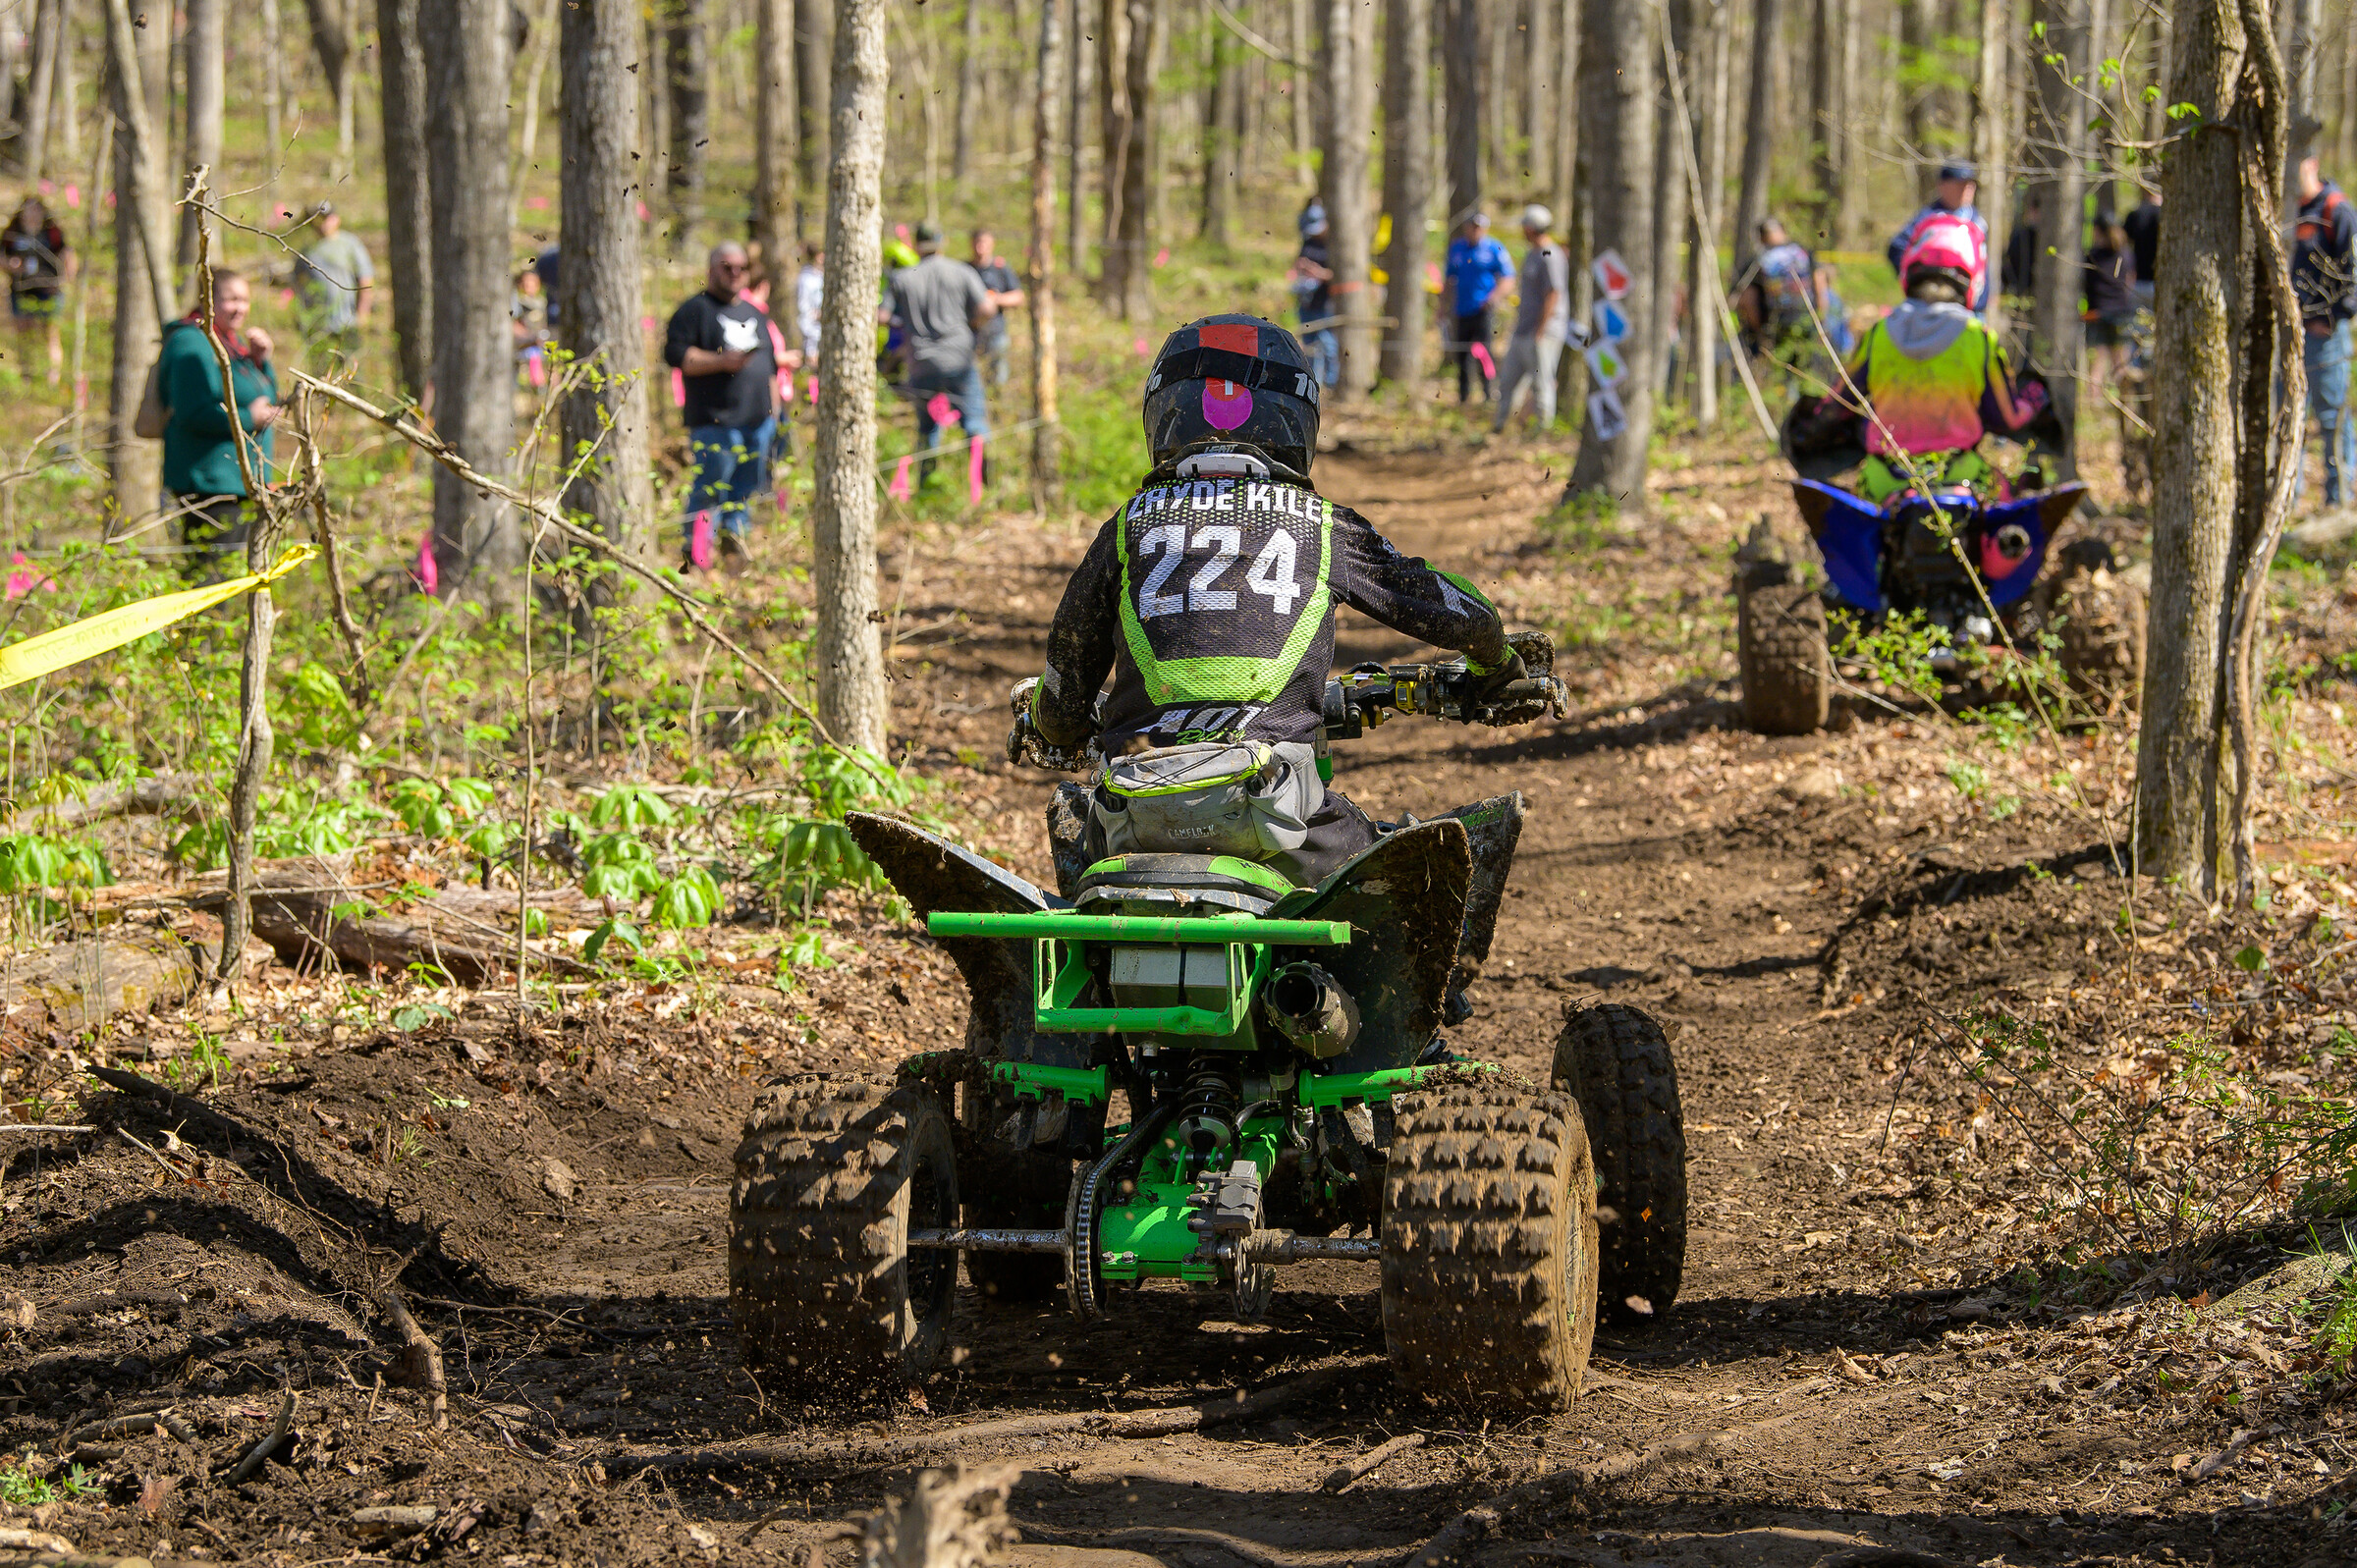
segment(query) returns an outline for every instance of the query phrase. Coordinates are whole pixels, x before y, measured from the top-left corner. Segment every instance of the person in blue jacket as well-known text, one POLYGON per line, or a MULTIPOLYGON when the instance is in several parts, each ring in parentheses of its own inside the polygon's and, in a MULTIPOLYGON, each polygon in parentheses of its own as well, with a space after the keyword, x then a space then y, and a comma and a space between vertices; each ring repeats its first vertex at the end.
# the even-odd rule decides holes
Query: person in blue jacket
MULTIPOLYGON (((1950 214, 1963 218, 1981 234, 1981 254, 1987 255, 1987 225, 1974 203, 1977 195, 1977 167, 1967 161, 1949 161, 1941 167, 1933 200, 1917 212, 1891 240, 1886 253, 1894 274, 1899 273, 1901 259, 1914 241, 1920 227, 1936 215, 1950 214)), ((1966 303, 1974 313, 1985 313, 1989 302, 1989 287, 1985 266, 1976 281, 1974 296, 1966 303)))
POLYGON ((1448 347, 1456 365, 1460 404, 1469 401, 1471 381, 1478 378, 1485 403, 1492 398, 1496 367, 1491 352, 1491 308, 1503 290, 1510 289, 1516 272, 1506 246, 1489 235, 1487 214, 1476 211, 1463 224, 1458 238, 1452 240, 1446 254, 1445 276, 1452 302, 1453 332, 1448 347))

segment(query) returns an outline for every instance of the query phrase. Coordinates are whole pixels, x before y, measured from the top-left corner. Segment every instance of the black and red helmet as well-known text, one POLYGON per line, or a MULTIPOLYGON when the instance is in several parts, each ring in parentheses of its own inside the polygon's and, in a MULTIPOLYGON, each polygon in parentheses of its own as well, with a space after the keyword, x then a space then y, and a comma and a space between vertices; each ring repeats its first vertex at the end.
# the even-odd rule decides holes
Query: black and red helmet
POLYGON ((1242 451, 1257 453, 1274 467, 1306 478, 1316 450, 1320 390, 1306 353, 1293 334, 1263 318, 1226 313, 1192 322, 1172 333, 1156 356, 1144 393, 1144 427, 1153 462, 1159 470, 1196 452, 1242 451))

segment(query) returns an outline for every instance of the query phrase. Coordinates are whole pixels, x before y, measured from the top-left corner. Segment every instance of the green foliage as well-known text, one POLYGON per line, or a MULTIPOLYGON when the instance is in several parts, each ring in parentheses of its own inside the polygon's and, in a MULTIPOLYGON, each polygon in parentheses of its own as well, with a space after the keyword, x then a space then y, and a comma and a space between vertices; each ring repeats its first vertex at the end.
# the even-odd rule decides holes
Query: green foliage
POLYGON ((621 784, 604 791, 591 804, 587 818, 593 826, 604 829, 633 829, 666 826, 677 816, 674 809, 651 788, 635 784, 621 784))
POLYGON ((725 911, 725 899, 717 883, 708 870, 700 866, 691 866, 662 884, 655 893, 653 917, 657 924, 676 929, 704 927, 713 923, 725 911))
POLYGON ((81 1499, 102 1493, 104 1488, 81 1464, 74 1464, 62 1479, 53 1483, 35 1473, 36 1453, 28 1444, 15 1464, 0 1466, 0 1502, 19 1508, 33 1508, 65 1499, 81 1499))
POLYGON ((582 891, 590 896, 633 903, 657 890, 663 884, 652 847, 630 833, 617 832, 599 836, 584 847, 581 857, 583 866, 582 891))
POLYGON ((1937 702, 1945 688, 1945 680, 1933 660, 1949 649, 1948 640, 1918 612, 1894 613, 1871 629, 1860 622, 1849 622, 1833 650, 1836 659, 1861 665, 1869 680, 1911 695, 1926 702, 1937 702))
POLYGON ((436 1020, 448 1020, 454 1016, 449 1008, 433 1003, 413 1003, 397 1008, 391 1015, 391 1023, 395 1029, 405 1033, 413 1032, 436 1020))
POLYGON ((475 778, 455 778, 444 781, 414 778, 400 780, 389 792, 393 811, 411 833, 434 840, 456 838, 462 824, 475 817, 492 803, 496 795, 491 785, 475 778))
POLYGON ((53 890, 111 886, 116 880, 102 851, 84 839, 27 833, 0 836, 0 894, 27 896, 53 890))

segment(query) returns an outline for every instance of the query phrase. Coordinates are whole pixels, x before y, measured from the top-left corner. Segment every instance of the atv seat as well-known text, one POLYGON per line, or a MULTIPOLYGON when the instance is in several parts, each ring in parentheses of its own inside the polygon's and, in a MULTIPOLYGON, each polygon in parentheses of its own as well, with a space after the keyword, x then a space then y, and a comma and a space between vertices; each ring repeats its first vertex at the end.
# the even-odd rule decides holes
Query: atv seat
POLYGON ((1292 884, 1275 869, 1233 856, 1208 856, 1172 853, 1133 853, 1101 860, 1087 868, 1075 885, 1074 907, 1097 913, 1180 914, 1205 906, 1264 914, 1292 890, 1292 884))

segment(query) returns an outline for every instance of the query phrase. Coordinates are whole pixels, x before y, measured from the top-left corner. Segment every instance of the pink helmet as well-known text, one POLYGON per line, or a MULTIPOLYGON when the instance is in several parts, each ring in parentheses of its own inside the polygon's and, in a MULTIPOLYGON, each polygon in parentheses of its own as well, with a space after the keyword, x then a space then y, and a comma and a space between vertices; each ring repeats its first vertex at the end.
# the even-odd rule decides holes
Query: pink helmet
POLYGON ((1977 228, 1963 217, 1949 212, 1935 212, 1920 223, 1911 242, 1901 255, 1899 271, 1903 290, 1921 272, 1949 278, 1961 287, 1968 302, 1979 295, 1987 271, 1986 243, 1977 228))

